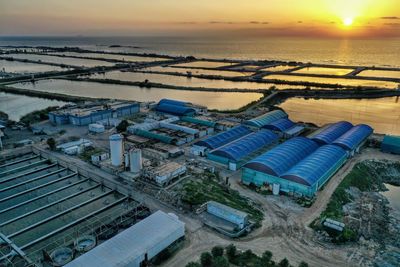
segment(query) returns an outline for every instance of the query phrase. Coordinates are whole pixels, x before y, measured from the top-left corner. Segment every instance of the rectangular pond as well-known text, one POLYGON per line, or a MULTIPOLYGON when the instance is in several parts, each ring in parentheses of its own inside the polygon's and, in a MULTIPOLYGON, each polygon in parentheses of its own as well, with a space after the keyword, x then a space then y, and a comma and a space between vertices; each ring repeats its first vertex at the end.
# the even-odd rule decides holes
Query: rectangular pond
POLYGON ((34 83, 19 83, 11 85, 18 88, 33 90, 58 93, 77 96, 100 98, 106 98, 130 100, 134 100, 143 102, 154 101, 158 101, 163 98, 171 98, 206 106, 211 109, 219 109, 221 110, 236 109, 261 98, 263 94, 255 93, 214 92, 206 92, 183 90, 177 90, 158 88, 141 88, 137 86, 118 85, 97 83, 93 82, 86 82, 62 80, 51 79, 49 80, 41 80, 34 83))
POLYGON ((231 63, 223 62, 204 61, 194 61, 196 62, 182 63, 173 65, 175 66, 184 67, 203 68, 216 68, 224 66, 228 66, 232 64, 231 63))
POLYGON ((141 82, 148 80, 149 82, 180 86, 185 87, 215 88, 218 89, 268 89, 272 86, 274 86, 278 89, 284 89, 289 88, 302 89, 306 88, 304 86, 300 86, 278 85, 270 83, 261 83, 241 81, 215 80, 191 77, 191 78, 182 76, 168 75, 150 73, 128 72, 115 71, 111 71, 104 74, 97 74, 90 76, 90 78, 103 79, 111 79, 124 81, 141 82))
POLYGON ((345 86, 356 86, 375 87, 391 89, 397 89, 398 84, 394 82, 379 81, 367 80, 352 79, 334 78, 328 78, 310 77, 300 76, 278 75, 268 75, 263 78, 267 80, 274 79, 288 81, 292 81, 301 82, 303 81, 308 82, 328 84, 339 84, 345 86))
POLYGON ((11 94, 2 92, 0 92, 0 111, 4 112, 8 114, 10 120, 17 121, 23 116, 31 112, 38 110, 44 109, 51 106, 62 106, 67 104, 67 102, 52 100, 45 99, 20 95, 11 94))
POLYGON ((96 60, 80 59, 76 58, 62 57, 43 55, 31 54, 8 54, 4 56, 11 57, 21 59, 25 59, 46 62, 60 64, 64 64, 79 67, 86 67, 105 66, 109 66, 114 65, 114 63, 106 62, 107 61, 96 60))
POLYGON ((400 135, 400 97, 387 97, 389 98, 369 99, 318 99, 291 98, 279 105, 289 114, 290 118, 295 121, 310 122, 320 126, 329 123, 336 122, 342 120, 346 120, 354 124, 365 123, 373 127, 375 132, 387 134, 400 135))
POLYGON ((170 59, 165 58, 149 57, 134 56, 128 55, 109 54, 103 53, 88 53, 68 52, 55 52, 50 54, 55 55, 63 55, 68 56, 85 57, 109 59, 113 59, 123 61, 143 62, 160 61, 165 61, 170 59))
POLYGON ((186 74, 190 72, 195 75, 213 75, 218 76, 233 77, 248 76, 254 73, 245 72, 247 73, 234 71, 216 70, 192 69, 188 68, 180 68, 168 67, 156 66, 158 67, 153 67, 142 69, 147 71, 168 72, 172 72, 186 74))
POLYGON ((40 64, 28 63, 16 61, 0 60, 0 72, 15 73, 27 74, 28 73, 35 73, 53 71, 59 71, 63 70, 61 67, 48 65, 40 64))
POLYGON ((391 71, 373 70, 366 70, 361 72, 356 76, 374 77, 383 77, 392 78, 396 78, 400 79, 400 71, 391 71))
POLYGON ((306 67, 296 71, 293 71, 293 73, 315 74, 328 75, 339 75, 337 76, 345 75, 351 72, 352 70, 353 69, 339 68, 334 68, 316 67, 306 67))

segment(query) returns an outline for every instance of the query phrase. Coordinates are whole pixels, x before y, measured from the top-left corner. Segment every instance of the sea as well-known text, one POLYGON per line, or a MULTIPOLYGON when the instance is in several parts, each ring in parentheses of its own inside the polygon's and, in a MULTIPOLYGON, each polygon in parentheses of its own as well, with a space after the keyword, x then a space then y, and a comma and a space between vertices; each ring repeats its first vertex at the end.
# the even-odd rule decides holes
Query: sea
MULTIPOLYGON (((67 37, 17 37, 0 37, 0 46, 53 46, 57 47, 72 46, 94 50, 117 52, 154 53, 177 56, 194 56, 199 58, 260 60, 274 60, 351 65, 394 67, 400 67, 400 38, 368 39, 333 39, 276 37, 236 38, 173 37, 85 37, 81 36, 67 37)), ((332 122, 344 119, 356 123, 369 123, 377 133, 400 135, 400 100, 396 97, 373 100, 309 100, 300 98, 290 99, 280 105, 296 121, 310 122, 320 126, 332 122)), ((256 100, 258 96, 249 95, 245 98, 239 94, 235 96, 222 93, 218 96, 204 96, 196 92, 183 92, 171 90, 162 92, 162 97, 180 98, 181 95, 185 100, 198 101, 213 108, 225 109, 229 107, 238 108, 233 104, 236 100, 240 105, 244 105, 246 101, 256 100)), ((0 94, 0 110, 13 113, 12 118, 17 119, 29 110, 64 103, 24 97, 19 109, 17 104, 4 104, 8 101, 17 101, 14 96, 7 94, 0 94)), ((63 88, 53 88, 45 82, 42 90, 52 91, 97 97, 96 87, 74 86, 70 85, 63 88)), ((385 194, 391 202, 397 203, 394 208, 399 209, 398 188, 392 188, 385 194)), ((130 99, 151 95, 148 91, 142 90, 123 95, 130 99)), ((103 89, 104 94, 108 93, 103 89)))

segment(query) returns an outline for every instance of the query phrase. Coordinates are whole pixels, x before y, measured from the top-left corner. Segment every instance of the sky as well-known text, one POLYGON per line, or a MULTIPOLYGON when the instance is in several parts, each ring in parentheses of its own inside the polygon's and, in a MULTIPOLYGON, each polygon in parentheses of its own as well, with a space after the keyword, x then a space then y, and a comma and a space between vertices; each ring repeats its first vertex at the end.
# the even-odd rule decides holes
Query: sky
POLYGON ((205 35, 272 36, 334 37, 342 36, 353 37, 400 37, 400 0, 196 0, 69 0, 65 1, 57 0, 0 0, 0 36, 27 35, 54 36, 70 35, 105 36, 160 36, 205 35))

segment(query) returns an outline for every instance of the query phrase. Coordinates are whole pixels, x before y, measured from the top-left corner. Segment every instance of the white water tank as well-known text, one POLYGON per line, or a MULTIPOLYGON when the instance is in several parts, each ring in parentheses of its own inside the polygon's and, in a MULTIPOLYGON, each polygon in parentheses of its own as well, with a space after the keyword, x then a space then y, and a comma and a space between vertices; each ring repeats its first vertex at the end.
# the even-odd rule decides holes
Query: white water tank
POLYGON ((135 173, 139 173, 142 169, 142 154, 140 149, 133 149, 129 151, 130 169, 131 172, 135 173))
POLYGON ((124 152, 123 145, 123 136, 120 134, 114 134, 109 137, 110 144, 111 158, 111 164, 114 166, 121 166, 123 163, 123 150, 124 152))

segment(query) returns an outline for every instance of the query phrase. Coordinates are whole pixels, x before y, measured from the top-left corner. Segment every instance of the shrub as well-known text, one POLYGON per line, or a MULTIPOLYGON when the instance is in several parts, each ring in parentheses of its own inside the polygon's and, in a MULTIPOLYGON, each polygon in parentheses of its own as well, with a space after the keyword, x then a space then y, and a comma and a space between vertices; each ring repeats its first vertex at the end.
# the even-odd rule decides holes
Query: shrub
POLYGON ((208 267, 212 266, 213 261, 212 259, 212 255, 208 252, 203 252, 200 257, 200 261, 202 266, 204 267, 208 267))
POLYGON ((214 258, 218 257, 223 256, 223 252, 224 252, 223 248, 220 246, 217 246, 213 247, 211 252, 214 258))
POLYGON ((227 256, 230 262, 231 261, 235 258, 237 250, 235 246, 236 245, 231 244, 229 245, 225 248, 227 256))
POLYGON ((214 259, 214 263, 213 266, 218 267, 229 267, 229 263, 227 259, 221 256, 219 256, 214 259))
POLYGON ((195 262, 190 262, 184 267, 201 267, 201 265, 199 263, 195 262))
POLYGON ((48 138, 46 142, 49 147, 50 150, 55 150, 56 146, 56 142, 54 138, 48 138))

